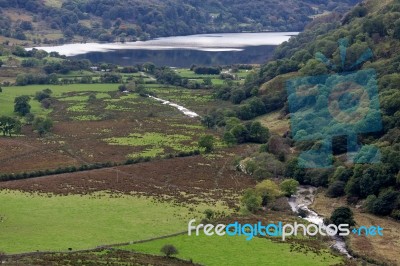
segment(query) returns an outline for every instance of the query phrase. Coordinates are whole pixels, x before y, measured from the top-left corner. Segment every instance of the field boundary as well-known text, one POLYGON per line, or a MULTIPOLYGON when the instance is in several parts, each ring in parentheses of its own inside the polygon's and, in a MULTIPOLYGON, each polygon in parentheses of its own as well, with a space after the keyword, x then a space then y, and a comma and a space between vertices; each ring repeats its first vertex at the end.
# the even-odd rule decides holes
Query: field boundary
POLYGON ((0 182, 3 182, 29 179, 41 177, 51 176, 70 173, 83 172, 102 169, 110 169, 121 166, 131 165, 148 162, 158 159, 166 160, 168 159, 188 157, 200 155, 202 153, 198 150, 193 150, 195 151, 185 152, 182 151, 176 154, 168 154, 162 157, 157 158, 145 157, 138 157, 133 159, 129 159, 124 162, 120 163, 116 162, 96 163, 90 164, 84 164, 78 167, 72 166, 62 168, 41 170, 31 172, 27 172, 15 174, 0 174, 0 182))
POLYGON ((104 245, 101 245, 94 248, 80 250, 68 251, 44 251, 28 252, 13 254, 4 254, 3 257, 6 258, 15 258, 27 256, 38 255, 62 254, 72 254, 84 252, 98 252, 106 250, 119 250, 114 247, 118 247, 136 244, 149 242, 157 240, 164 239, 177 236, 182 235, 187 233, 187 229, 186 231, 183 231, 171 234, 156 237, 147 239, 132 241, 120 243, 104 245))

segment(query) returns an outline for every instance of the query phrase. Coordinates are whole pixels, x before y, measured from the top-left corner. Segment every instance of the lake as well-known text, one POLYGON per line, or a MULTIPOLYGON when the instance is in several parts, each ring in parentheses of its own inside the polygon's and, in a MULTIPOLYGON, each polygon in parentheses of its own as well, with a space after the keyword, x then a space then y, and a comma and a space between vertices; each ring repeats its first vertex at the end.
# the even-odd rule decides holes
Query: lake
POLYGON ((94 63, 107 62, 122 65, 133 65, 148 62, 152 62, 159 66, 184 67, 188 67, 193 64, 202 65, 256 64, 263 63, 270 59, 276 46, 284 42, 289 40, 290 37, 298 34, 298 32, 265 32, 263 33, 235 33, 213 34, 205 34, 185 36, 166 37, 147 41, 142 41, 122 43, 104 43, 68 44, 59 46, 45 47, 37 47, 49 52, 55 51, 61 54, 75 58, 88 59, 94 63))

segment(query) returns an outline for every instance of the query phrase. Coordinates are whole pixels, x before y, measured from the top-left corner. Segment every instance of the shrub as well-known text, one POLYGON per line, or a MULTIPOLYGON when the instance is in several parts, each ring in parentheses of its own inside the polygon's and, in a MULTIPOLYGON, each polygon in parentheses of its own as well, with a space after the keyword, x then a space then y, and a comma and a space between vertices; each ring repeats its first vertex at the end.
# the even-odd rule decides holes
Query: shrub
POLYGON ((345 193, 345 182, 341 181, 334 181, 329 187, 326 194, 329 197, 334 198, 343 196, 345 193))
POLYGON ((30 97, 28 96, 23 95, 25 96, 20 96, 15 98, 14 103, 14 112, 18 113, 19 115, 24 116, 30 113, 31 107, 30 103, 29 105, 30 97))
POLYGON ((215 215, 214 211, 210 209, 206 209, 204 212, 205 215, 207 220, 211 220, 214 216, 215 215))
POLYGON ((160 251, 164 254, 165 254, 165 256, 169 258, 170 257, 179 253, 175 246, 174 246, 170 244, 167 244, 163 246, 160 251))
POLYGON ((348 207, 340 207, 336 209, 335 209, 332 214, 330 219, 332 223, 338 226, 338 225, 343 224, 348 224, 351 226, 355 225, 355 222, 353 218, 353 214, 352 210, 348 207))
POLYGON ((282 196, 282 192, 276 183, 270 180, 265 180, 260 183, 256 185, 256 189, 257 194, 261 196, 262 200, 262 206, 266 206, 269 202, 272 202, 277 198, 282 196))
POLYGON ((253 212, 257 211, 260 207, 262 202, 262 200, 261 196, 256 193, 255 190, 251 189, 247 189, 241 199, 242 204, 245 206, 248 211, 253 212))
POLYGON ((198 146, 201 148, 204 148, 206 153, 210 153, 214 148, 214 137, 211 135, 205 135, 200 138, 198 142, 198 146))
POLYGON ((291 179, 286 179, 280 184, 280 188, 283 192, 285 195, 285 196, 289 197, 297 192, 297 187, 299 186, 299 182, 297 180, 291 179))
POLYGON ((389 190, 382 193, 377 197, 373 195, 368 196, 366 201, 364 205, 368 211, 374 214, 379 215, 387 215, 391 214, 393 210, 397 207, 396 205, 398 204, 399 192, 391 190, 389 190))

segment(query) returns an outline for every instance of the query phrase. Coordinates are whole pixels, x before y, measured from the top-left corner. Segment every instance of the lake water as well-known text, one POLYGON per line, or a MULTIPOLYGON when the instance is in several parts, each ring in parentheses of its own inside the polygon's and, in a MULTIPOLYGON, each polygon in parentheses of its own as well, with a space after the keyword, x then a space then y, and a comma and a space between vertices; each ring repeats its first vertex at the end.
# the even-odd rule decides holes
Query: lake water
POLYGON ((148 62, 152 62, 159 66, 188 67, 193 64, 204 65, 252 64, 263 63, 270 59, 276 46, 284 42, 289 40, 290 37, 299 34, 296 32, 267 32, 263 33, 241 33, 207 34, 159 38, 154 40, 122 43, 111 43, 101 44, 97 43, 75 44, 68 44, 60 46, 46 47, 39 47, 49 52, 54 51, 59 52, 60 54, 77 58, 85 58, 90 60, 95 63, 105 62, 123 65, 133 65, 148 62))

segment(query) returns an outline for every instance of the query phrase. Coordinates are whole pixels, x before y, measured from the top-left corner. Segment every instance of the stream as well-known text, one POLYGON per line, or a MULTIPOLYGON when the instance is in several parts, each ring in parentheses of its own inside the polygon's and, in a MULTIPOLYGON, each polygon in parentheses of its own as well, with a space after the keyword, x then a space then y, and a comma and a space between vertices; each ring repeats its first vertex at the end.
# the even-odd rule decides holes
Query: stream
POLYGON ((177 109, 185 115, 190 117, 193 118, 198 117, 200 116, 196 113, 184 107, 172 102, 165 100, 149 95, 147 96, 153 99, 163 103, 163 104, 171 106, 177 109))
MULTIPOLYGON (((314 211, 307 208, 313 203, 315 196, 317 188, 310 186, 299 186, 297 193, 289 199, 289 204, 291 207, 292 211, 297 213, 300 209, 308 215, 302 219, 304 219, 308 221, 317 225, 321 225, 322 228, 326 228, 324 224, 323 219, 319 214, 314 211)), ((343 238, 339 236, 333 236, 332 238, 335 242, 331 247, 337 250, 341 253, 345 255, 349 258, 352 258, 347 249, 346 244, 343 238)))

